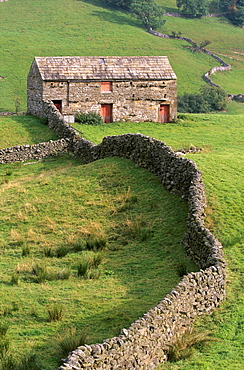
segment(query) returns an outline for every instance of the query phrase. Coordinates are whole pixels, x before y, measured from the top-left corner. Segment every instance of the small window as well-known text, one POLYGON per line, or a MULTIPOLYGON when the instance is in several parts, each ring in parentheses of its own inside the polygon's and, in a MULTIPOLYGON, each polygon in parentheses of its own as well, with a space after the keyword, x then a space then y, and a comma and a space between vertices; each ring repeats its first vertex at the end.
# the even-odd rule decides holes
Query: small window
POLYGON ((101 84, 101 92, 112 92, 112 82, 110 81, 102 81, 101 84))

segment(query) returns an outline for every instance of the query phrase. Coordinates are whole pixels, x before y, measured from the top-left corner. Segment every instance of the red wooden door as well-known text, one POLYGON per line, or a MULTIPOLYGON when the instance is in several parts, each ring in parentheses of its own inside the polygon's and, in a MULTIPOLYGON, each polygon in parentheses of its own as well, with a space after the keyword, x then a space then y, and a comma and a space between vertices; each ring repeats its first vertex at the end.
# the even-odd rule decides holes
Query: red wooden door
POLYGON ((160 123, 164 123, 169 122, 169 105, 165 104, 161 104, 163 105, 160 105, 159 112, 159 121, 160 123))
POLYGON ((112 104, 101 104, 101 114, 102 118, 105 123, 111 123, 112 121, 112 104))
POLYGON ((62 112, 62 100, 54 100, 52 101, 55 106, 59 111, 61 114, 62 112))

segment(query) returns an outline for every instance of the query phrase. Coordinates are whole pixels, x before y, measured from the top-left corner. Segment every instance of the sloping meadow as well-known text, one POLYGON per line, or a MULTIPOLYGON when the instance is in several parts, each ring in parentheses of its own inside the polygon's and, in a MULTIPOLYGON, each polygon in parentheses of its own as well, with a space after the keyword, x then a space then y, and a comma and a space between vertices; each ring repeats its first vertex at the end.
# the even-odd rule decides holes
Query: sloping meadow
POLYGON ((183 273, 197 269, 185 256, 180 242, 185 230, 187 210, 186 204, 176 196, 168 193, 154 176, 125 159, 109 158, 85 165, 68 156, 38 163, 1 165, 1 253, 0 257, 1 271, 1 320, 9 325, 7 336, 10 342, 9 351, 22 357, 24 353, 37 353, 43 369, 53 369, 57 367, 60 356, 55 338, 65 332, 67 328, 76 327, 79 332, 85 331, 88 335, 88 342, 93 343, 118 334, 122 327, 126 327, 153 306, 176 285, 183 273), (85 261, 97 259, 101 261, 90 267, 86 274, 79 273, 79 268, 85 261), (60 316, 57 320, 50 319, 50 311, 56 308, 61 309, 60 316))

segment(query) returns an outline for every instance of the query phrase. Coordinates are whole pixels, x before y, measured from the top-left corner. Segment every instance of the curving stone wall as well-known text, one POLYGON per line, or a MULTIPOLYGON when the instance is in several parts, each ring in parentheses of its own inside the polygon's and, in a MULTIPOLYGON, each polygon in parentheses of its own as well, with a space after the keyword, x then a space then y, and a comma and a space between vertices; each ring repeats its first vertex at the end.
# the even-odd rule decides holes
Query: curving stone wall
POLYGON ((65 135, 70 139, 73 153, 87 163, 100 159, 113 156, 128 158, 139 166, 145 168, 157 176, 162 184, 171 192, 176 193, 188 202, 189 208, 187 224, 187 230, 182 241, 186 252, 199 267, 200 271, 186 275, 176 287, 153 308, 126 329, 122 329, 119 336, 105 340, 101 343, 82 346, 71 353, 58 370, 85 369, 154 369, 161 363, 167 360, 167 349, 194 321, 199 315, 212 312, 225 298, 225 264, 221 244, 204 225, 206 200, 201 172, 197 168, 194 162, 186 158, 179 157, 171 148, 161 141, 139 134, 128 134, 105 137, 100 145, 95 145, 91 142, 79 137, 74 133, 74 129, 66 124, 51 102, 44 102, 44 109, 49 121, 49 125, 58 135, 65 135))
POLYGON ((82 139, 75 142, 73 150, 76 155, 89 161, 112 156, 128 158, 138 165, 147 169, 158 177, 162 184, 170 191, 178 194, 188 202, 189 208, 186 233, 183 240, 186 252, 200 268, 200 272, 187 274, 174 289, 153 308, 135 322, 127 329, 122 329, 119 336, 104 340, 103 343, 81 346, 70 354, 58 370, 85 369, 154 369, 161 363, 167 360, 167 349, 194 321, 196 317, 204 313, 211 313, 225 297, 225 262, 223 258, 222 246, 204 225, 204 208, 206 204, 203 181, 201 174, 193 161, 177 156, 164 142, 139 134, 125 134, 125 135, 105 137, 100 145, 96 146, 82 139))
MULTIPOLYGON (((186 201, 189 207, 187 223, 187 229, 182 241, 186 252, 199 267, 199 272, 187 274, 173 290, 161 300, 158 305, 151 309, 127 328, 122 329, 118 336, 104 340, 103 343, 82 346, 71 352, 58 370, 103 369, 133 369, 148 370, 155 369, 161 363, 167 361, 167 350, 192 324, 199 315, 210 313, 225 299, 225 264, 221 244, 204 225, 206 200, 201 172, 197 168, 194 162, 186 158, 180 157, 169 147, 163 142, 141 134, 128 134, 116 136, 106 136, 98 146, 80 137, 66 122, 51 102, 43 102, 44 115, 48 117, 49 126, 62 139, 56 142, 42 143, 35 146, 26 146, 4 149, 0 152, 2 163, 7 163, 11 159, 23 160, 24 152, 28 152, 28 159, 36 159, 36 150, 43 148, 43 159, 46 145, 60 142, 60 149, 71 151, 85 163, 112 156, 127 158, 156 175, 162 184, 171 192, 176 193, 186 201), (15 152, 22 152, 18 156, 15 152), (16 154, 11 154, 12 149, 16 154), (6 157, 10 155, 10 159, 6 157)), ((48 155, 54 154, 58 151, 54 144, 54 149, 49 151, 48 155)))
MULTIPOLYGON (((201 48, 201 51, 210 56, 216 60, 222 65, 220 66, 216 66, 211 69, 204 74, 203 78, 209 85, 217 87, 221 87, 213 82, 210 77, 213 74, 219 71, 227 71, 231 70, 231 65, 227 63, 221 58, 216 55, 212 52, 204 48, 201 48)), ((189 38, 181 36, 175 36, 161 33, 153 30, 154 29, 149 29, 148 32, 153 35, 158 37, 165 38, 184 40, 190 43, 190 44, 194 44, 193 40, 189 38)), ((236 95, 230 94, 228 94, 229 99, 238 101, 242 102, 243 100, 238 97, 243 95, 241 94, 236 95)), ((181 15, 176 15, 179 16, 183 16, 181 15)), ((219 15, 214 15, 217 16, 219 15)))

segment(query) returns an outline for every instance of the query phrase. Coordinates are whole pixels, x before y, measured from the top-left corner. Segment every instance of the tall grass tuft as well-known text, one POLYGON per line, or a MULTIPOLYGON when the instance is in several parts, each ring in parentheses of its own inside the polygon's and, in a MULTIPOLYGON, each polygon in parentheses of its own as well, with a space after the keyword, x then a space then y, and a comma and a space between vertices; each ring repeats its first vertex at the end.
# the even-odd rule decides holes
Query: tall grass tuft
POLYGON ((86 243, 86 247, 88 250, 92 250, 96 251, 101 250, 105 250, 107 246, 107 238, 102 236, 101 237, 91 236, 87 238, 86 243))
POLYGON ((1 320, 0 323, 0 337, 1 337, 5 336, 9 327, 9 324, 5 321, 1 320))
POLYGON ((86 260, 82 260, 78 263, 77 268, 77 273, 78 277, 85 277, 90 267, 90 261, 86 260))
POLYGON ((91 267, 94 267, 96 269, 101 265, 105 258, 105 257, 104 253, 100 252, 96 252, 98 253, 94 253, 91 257, 91 267))
POLYGON ((65 257, 70 251, 69 247, 65 245, 63 245, 59 246, 56 250, 56 256, 59 258, 65 257))
POLYGON ((98 268, 102 263, 104 261, 105 257, 104 253, 100 252, 92 253, 94 252, 88 252, 83 254, 83 258, 78 264, 77 269, 77 273, 79 277, 83 277, 89 279, 96 279, 100 277, 101 272, 98 268))
POLYGON ((10 340, 4 336, 0 336, 0 358, 2 357, 8 352, 10 344, 10 340))
POLYGON ((5 357, 8 353, 10 345, 10 341, 8 337, 6 336, 9 326, 9 325, 6 321, 2 320, 0 322, 0 357, 1 359, 5 357))
POLYGON ((35 276, 35 280, 39 283, 41 283, 47 280, 48 278, 48 276, 47 267, 37 262, 36 262, 32 264, 32 269, 31 274, 35 276))
POLYGON ((188 273, 186 264, 182 263, 181 263, 177 265, 176 268, 177 273, 179 277, 182 277, 188 273))
POLYGON ((58 321, 62 319, 63 317, 63 310, 62 306, 61 306, 57 304, 54 304, 50 307, 49 307, 47 311, 48 315, 48 321, 50 322, 54 321, 58 321))
POLYGON ((74 350, 78 347, 87 343, 88 338, 87 333, 86 331, 78 332, 76 328, 77 327, 71 327, 65 331, 65 333, 58 335, 57 340, 57 350, 59 357, 66 356, 68 355, 68 353, 74 350))
POLYGON ((30 247, 28 245, 24 245, 22 248, 22 257, 26 257, 30 255, 30 247))
POLYGON ((80 252, 84 250, 85 250, 85 244, 84 239, 79 238, 75 240, 71 243, 72 249, 72 251, 76 252, 80 252))
POLYGON ((11 285, 19 285, 19 277, 18 273, 13 273, 11 277, 11 282, 10 280, 11 285))
POLYGON ((14 355, 10 353, 6 353, 2 358, 1 361, 0 370, 42 370, 40 363, 35 354, 32 354, 26 355, 22 358, 21 359, 17 359, 14 355))
POLYGON ((44 256, 47 257, 53 257, 54 255, 53 249, 50 247, 44 247, 43 252, 44 256))
POLYGON ((0 366, 0 369, 3 370, 19 370, 17 359, 11 354, 10 353, 6 353, 2 356, 0 366))
POLYGON ((179 337, 175 343, 169 347, 169 348, 167 356, 169 362, 177 362, 177 361, 186 359, 192 356, 194 351, 194 348, 204 346, 202 345, 211 341, 217 341, 218 339, 210 336, 210 332, 206 331, 200 331, 202 332, 195 331, 197 330, 193 328, 189 328, 182 337, 179 337))
POLYGON ((56 276, 57 280, 68 280, 70 276, 71 273, 69 268, 62 268, 64 269, 59 269, 61 270, 57 271, 56 276))
POLYGON ((36 356, 36 354, 28 354, 23 357, 23 358, 19 360, 18 366, 18 370, 42 370, 40 363, 36 356))

